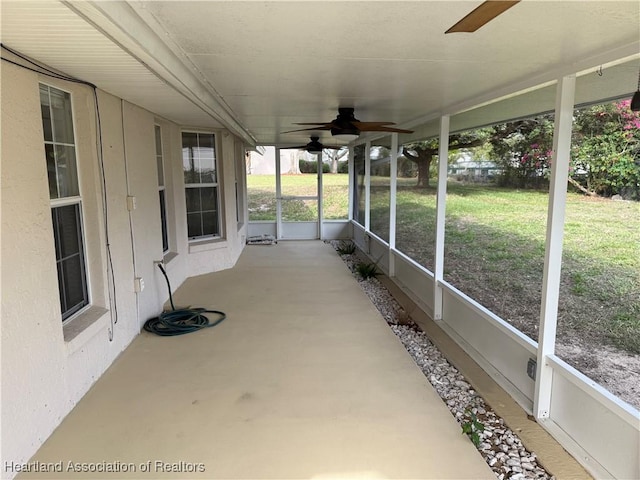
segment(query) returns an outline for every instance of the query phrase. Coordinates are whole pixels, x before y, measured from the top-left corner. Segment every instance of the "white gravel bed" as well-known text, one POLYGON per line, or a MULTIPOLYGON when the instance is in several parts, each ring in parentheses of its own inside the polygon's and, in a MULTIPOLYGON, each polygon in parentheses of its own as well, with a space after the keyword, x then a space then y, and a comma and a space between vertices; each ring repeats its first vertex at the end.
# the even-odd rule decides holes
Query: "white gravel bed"
MULTIPOLYGON (((499 480, 554 479, 538 463, 535 453, 527 451, 516 434, 506 426, 502 418, 498 417, 457 370, 445 358, 416 324, 412 322, 405 311, 378 280, 374 278, 364 280, 356 273, 355 268, 361 261, 356 254, 340 256, 357 278, 361 286, 395 333, 460 424, 470 421, 471 411, 484 426, 484 431, 478 432, 480 436, 478 449, 499 480)), ((336 249, 341 242, 331 242, 336 249)))

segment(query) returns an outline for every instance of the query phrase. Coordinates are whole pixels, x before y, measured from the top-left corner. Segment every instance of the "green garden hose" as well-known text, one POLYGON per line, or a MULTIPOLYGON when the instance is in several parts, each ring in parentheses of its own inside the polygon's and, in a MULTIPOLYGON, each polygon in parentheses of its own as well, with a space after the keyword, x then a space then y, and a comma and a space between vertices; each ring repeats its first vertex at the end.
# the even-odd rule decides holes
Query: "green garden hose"
POLYGON ((144 330, 160 336, 174 336, 186 334, 206 328, 216 326, 226 319, 226 313, 219 311, 200 308, 176 309, 172 297, 171 288, 167 274, 161 264, 157 264, 165 278, 169 292, 169 297, 172 310, 167 312, 163 312, 157 317, 152 318, 146 321, 143 326, 144 330), (205 315, 207 313, 214 314, 219 317, 213 322, 205 315))

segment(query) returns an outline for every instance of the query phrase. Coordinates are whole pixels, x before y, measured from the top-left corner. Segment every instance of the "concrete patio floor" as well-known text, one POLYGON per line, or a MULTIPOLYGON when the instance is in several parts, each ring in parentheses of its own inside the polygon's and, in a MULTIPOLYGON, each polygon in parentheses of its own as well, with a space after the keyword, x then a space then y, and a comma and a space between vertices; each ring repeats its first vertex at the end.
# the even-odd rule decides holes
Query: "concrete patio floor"
POLYGON ((143 332, 105 373, 30 461, 64 463, 64 472, 24 475, 19 478, 69 478, 75 475, 67 469, 68 462, 103 464, 122 470, 114 473, 75 473, 76 478, 136 478, 318 479, 383 478, 492 479, 496 478, 402 346, 331 246, 318 241, 280 243, 274 246, 247 246, 234 269, 188 279, 174 295, 175 303, 224 310, 229 318, 215 328, 179 337, 159 337, 143 332))

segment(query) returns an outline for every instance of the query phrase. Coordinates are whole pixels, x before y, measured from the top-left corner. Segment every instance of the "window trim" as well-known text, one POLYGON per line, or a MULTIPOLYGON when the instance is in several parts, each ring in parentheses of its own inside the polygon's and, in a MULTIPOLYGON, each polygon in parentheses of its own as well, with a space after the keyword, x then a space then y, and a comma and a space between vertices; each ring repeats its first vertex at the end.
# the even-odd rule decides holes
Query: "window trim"
MULTIPOLYGON (((63 328, 93 307, 93 298, 90 279, 91 278, 90 263, 87 256, 87 239, 85 225, 85 211, 83 199, 83 188, 81 180, 81 166, 78 157, 78 149, 77 142, 78 136, 75 111, 75 102, 73 92, 55 85, 41 81, 38 81, 38 98, 40 98, 40 88, 43 86, 47 87, 49 95, 49 106, 51 114, 51 88, 66 93, 69 97, 73 137, 74 144, 44 140, 44 131, 42 141, 43 149, 46 153, 46 145, 52 145, 73 146, 75 155, 75 172, 78 189, 78 195, 67 197, 49 198, 49 208, 51 212, 55 208, 78 204, 78 209, 80 236, 80 244, 82 249, 83 285, 86 296, 84 305, 64 318, 65 312, 61 312, 61 323, 63 328)), ((61 287, 58 280, 58 259, 55 250, 55 236, 54 238, 54 253, 56 268, 56 281, 59 295, 61 287)), ((40 112, 41 125, 45 122, 40 112)), ((51 226, 53 235, 55 235, 52 222, 51 226)), ((53 116, 51 115, 51 120, 53 128, 53 116)), ((44 159, 46 169, 46 155, 44 159)))
POLYGON ((246 149, 243 143, 236 139, 234 163, 235 195, 235 200, 237 231, 241 230, 245 223, 246 213, 245 214, 246 206, 246 149))
POLYGON ((160 166, 162 170, 162 184, 160 184, 160 178, 158 178, 158 194, 160 205, 161 234, 163 253, 165 255, 169 253, 171 249, 169 233, 169 228, 167 214, 167 194, 166 185, 167 181, 166 176, 166 171, 164 161, 164 143, 162 139, 162 126, 157 123, 154 123, 154 138, 156 165, 158 167, 158 160, 160 160, 160 166), (157 139, 159 139, 160 145, 160 152, 158 152, 157 145, 157 139), (159 192, 163 192, 161 198, 159 192), (165 238, 166 240, 166 249, 165 246, 165 238), (162 214, 164 210, 164 215, 162 214))
MULTIPOLYGON (((220 176, 221 172, 219 157, 220 148, 219 141, 220 135, 218 131, 214 130, 188 129, 181 129, 181 145, 180 143, 181 154, 182 174, 184 182, 184 166, 182 152, 184 145, 182 140, 183 134, 190 133, 200 135, 212 135, 214 138, 214 162, 216 183, 184 183, 185 199, 186 201, 186 190, 196 188, 215 188, 216 192, 216 209, 218 228, 219 232, 217 235, 213 234, 198 236, 189 236, 188 229, 188 221, 187 222, 187 239, 189 244, 214 241, 218 241, 224 239, 225 230, 223 220, 223 214, 220 176)), ((188 218, 188 212, 185 205, 185 214, 188 218)))

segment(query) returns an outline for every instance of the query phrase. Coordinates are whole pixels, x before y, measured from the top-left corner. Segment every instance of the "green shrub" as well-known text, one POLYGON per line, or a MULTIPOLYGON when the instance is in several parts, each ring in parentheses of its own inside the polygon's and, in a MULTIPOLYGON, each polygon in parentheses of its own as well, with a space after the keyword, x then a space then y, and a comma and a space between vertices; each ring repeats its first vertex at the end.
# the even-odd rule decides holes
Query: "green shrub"
POLYGON ((341 241, 336 250, 341 255, 349 255, 354 253, 356 249, 356 247, 354 243, 349 241, 341 241))
POLYGON ((476 414, 468 407, 465 411, 465 421, 461 425, 462 433, 467 435, 475 446, 478 448, 480 444, 481 440, 481 434, 484 430, 484 426, 483 422, 479 420, 476 414))
MULTIPOLYGON (((301 173, 306 174, 317 173, 317 161, 309 161, 301 159, 299 162, 299 168, 301 173)), ((330 169, 329 165, 326 163, 322 163, 322 169, 323 173, 329 173, 330 169)))
POLYGON ((373 278, 380 275, 378 268, 376 263, 369 263, 361 262, 356 265, 356 271, 362 279, 368 279, 373 278))

